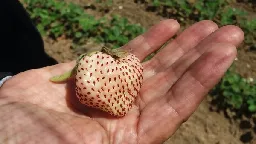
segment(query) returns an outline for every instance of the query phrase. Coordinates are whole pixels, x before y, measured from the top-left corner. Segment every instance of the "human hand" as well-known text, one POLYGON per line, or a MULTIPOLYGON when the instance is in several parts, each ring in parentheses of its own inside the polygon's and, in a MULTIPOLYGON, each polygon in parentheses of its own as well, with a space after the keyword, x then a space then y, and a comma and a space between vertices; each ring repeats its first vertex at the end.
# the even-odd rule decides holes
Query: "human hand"
MULTIPOLYGON (((209 21, 201 21, 189 27, 162 49, 150 60, 144 63, 144 81, 138 97, 130 112, 124 117, 120 118, 116 118, 98 110, 90 108, 80 104, 74 93, 74 81, 70 81, 66 84, 55 84, 49 81, 52 76, 60 74, 74 67, 75 62, 65 63, 34 70, 30 70, 16 75, 7 81, 0 89, 0 116, 1 118, 0 143, 10 142, 19 143, 66 143, 121 144, 125 143, 138 144, 162 143, 176 131, 182 123, 188 119, 190 115, 194 112, 206 95, 217 83, 236 57, 236 48, 243 40, 243 32, 238 27, 232 26, 226 26, 219 29, 215 23, 209 21)), ((154 26, 147 32, 131 41, 123 47, 137 56, 142 60, 148 55, 159 48, 172 37, 176 34, 179 29, 179 24, 174 20, 165 20, 154 26)))

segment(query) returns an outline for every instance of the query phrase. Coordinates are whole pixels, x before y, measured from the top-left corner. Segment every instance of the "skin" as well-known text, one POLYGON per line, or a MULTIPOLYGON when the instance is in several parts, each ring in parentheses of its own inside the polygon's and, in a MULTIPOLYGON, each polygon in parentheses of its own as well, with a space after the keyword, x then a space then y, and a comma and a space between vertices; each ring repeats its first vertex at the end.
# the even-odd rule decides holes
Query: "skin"
MULTIPOLYGON (((149 61, 143 63, 144 69, 144 82, 139 95, 132 109, 125 117, 119 118, 112 117, 103 112, 83 106, 78 101, 74 92, 74 82, 72 78, 68 83, 55 84, 49 81, 50 77, 60 74, 69 70, 75 65, 75 62, 64 63, 39 69, 30 70, 16 75, 5 83, 0 89, 0 143, 63 143, 73 143, 113 144, 157 144, 163 142, 175 133, 182 123, 186 121, 193 113, 210 90, 215 86, 234 60, 236 56, 236 49, 242 42, 244 38, 244 34, 240 28, 231 25, 219 28, 211 21, 201 21, 189 27, 181 33, 149 61)), ((142 60, 149 54, 158 49, 179 31, 179 25, 176 20, 169 19, 162 21, 155 25, 145 33, 132 40, 122 48, 130 51, 142 60)))

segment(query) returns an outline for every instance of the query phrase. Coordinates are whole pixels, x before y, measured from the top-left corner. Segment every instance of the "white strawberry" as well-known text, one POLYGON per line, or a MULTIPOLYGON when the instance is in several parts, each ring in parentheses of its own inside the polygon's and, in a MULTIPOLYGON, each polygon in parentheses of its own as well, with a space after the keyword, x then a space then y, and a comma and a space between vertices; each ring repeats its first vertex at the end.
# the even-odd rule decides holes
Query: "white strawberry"
POLYGON ((77 64, 73 70, 65 74, 51 78, 51 82, 52 81, 56 82, 65 80, 71 76, 75 74, 76 84, 76 94, 80 102, 85 105, 105 111, 112 115, 117 116, 124 116, 131 109, 132 105, 139 93, 139 91, 142 85, 143 76, 142 75, 143 69, 142 65, 139 60, 136 56, 125 51, 120 49, 111 50, 107 48, 103 48, 102 51, 99 51, 88 54, 81 55, 77 62, 77 64))

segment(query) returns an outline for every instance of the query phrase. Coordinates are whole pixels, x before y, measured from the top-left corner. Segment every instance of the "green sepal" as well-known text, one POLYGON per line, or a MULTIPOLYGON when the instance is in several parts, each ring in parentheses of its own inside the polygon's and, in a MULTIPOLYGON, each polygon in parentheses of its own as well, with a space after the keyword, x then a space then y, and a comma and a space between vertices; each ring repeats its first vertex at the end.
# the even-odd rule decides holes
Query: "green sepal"
POLYGON ((64 82, 74 75, 76 70, 75 68, 71 70, 64 73, 60 75, 54 76, 50 78, 50 81, 55 82, 64 82))
POLYGON ((114 58, 115 58, 115 59, 124 57, 128 55, 129 53, 125 50, 120 48, 116 49, 112 49, 105 47, 103 47, 101 51, 110 55, 114 58))
POLYGON ((50 81, 55 82, 64 82, 66 81, 71 77, 76 74, 76 72, 78 65, 79 62, 86 54, 87 53, 80 55, 76 61, 76 63, 75 67, 71 70, 64 73, 60 75, 54 76, 50 78, 50 81))

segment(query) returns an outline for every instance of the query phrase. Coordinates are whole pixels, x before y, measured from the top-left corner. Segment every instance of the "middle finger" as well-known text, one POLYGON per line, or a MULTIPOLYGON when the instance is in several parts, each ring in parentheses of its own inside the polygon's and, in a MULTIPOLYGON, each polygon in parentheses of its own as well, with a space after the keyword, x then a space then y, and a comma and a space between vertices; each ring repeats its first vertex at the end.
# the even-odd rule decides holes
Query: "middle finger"
POLYGON ((204 20, 193 25, 180 34, 176 39, 171 42, 151 59, 150 61, 146 62, 144 66, 145 68, 145 79, 154 75, 154 74, 166 69, 187 52, 192 49, 202 40, 213 32, 218 29, 218 25, 213 22, 208 20, 204 20))

